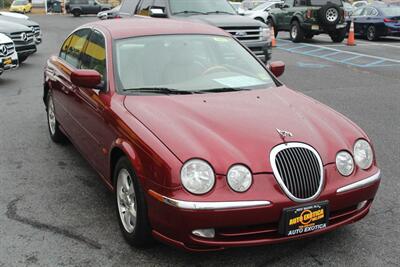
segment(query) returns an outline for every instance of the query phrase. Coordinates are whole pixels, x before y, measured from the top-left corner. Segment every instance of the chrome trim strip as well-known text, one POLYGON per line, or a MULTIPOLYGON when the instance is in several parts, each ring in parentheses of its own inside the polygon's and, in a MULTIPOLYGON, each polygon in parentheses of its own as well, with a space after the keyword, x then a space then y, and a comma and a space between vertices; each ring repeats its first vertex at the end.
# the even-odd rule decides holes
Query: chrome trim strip
POLYGON ((241 201, 219 202, 193 202, 178 200, 162 196, 163 202, 169 205, 179 208, 183 209, 196 210, 214 210, 229 209, 242 208, 259 207, 272 205, 270 201, 241 201))
MULTIPOLYGON (((320 156, 318 152, 312 147, 306 144, 302 143, 294 142, 289 143, 285 143, 278 145, 271 150, 270 155, 270 163, 275 177, 277 181, 281 188, 289 198, 295 202, 302 203, 311 201, 317 198, 320 194, 322 190, 325 181, 324 172, 324 167, 320 156), (294 147, 305 148, 311 151, 316 156, 318 163, 320 167, 320 180, 317 191, 314 195, 308 198, 303 199, 295 197, 288 189, 285 184, 278 170, 275 159, 277 154, 281 151, 288 148, 296 148, 294 147)), ((318 171, 316 170, 310 170, 311 171, 318 171)))
POLYGON ((361 188, 371 184, 379 180, 380 180, 381 171, 379 169, 378 172, 375 174, 369 177, 359 181, 355 182, 343 187, 339 188, 336 192, 338 193, 342 193, 355 189, 361 188))

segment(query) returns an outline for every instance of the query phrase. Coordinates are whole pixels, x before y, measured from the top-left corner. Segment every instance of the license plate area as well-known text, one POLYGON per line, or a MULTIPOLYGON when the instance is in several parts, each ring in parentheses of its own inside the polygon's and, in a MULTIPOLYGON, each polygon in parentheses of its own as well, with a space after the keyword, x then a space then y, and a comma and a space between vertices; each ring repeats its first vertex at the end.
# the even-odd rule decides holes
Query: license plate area
POLYGON ((319 25, 312 25, 311 28, 313 30, 319 30, 319 25))
POLYGON ((12 64, 12 60, 9 56, 8 58, 4 58, 3 60, 3 64, 4 66, 9 65, 10 65, 12 64))
POLYGON ((324 201, 322 202, 314 203, 305 205, 287 208, 283 209, 281 220, 279 226, 279 233, 286 236, 293 236, 305 233, 307 233, 322 229, 327 227, 329 218, 329 201, 324 201))

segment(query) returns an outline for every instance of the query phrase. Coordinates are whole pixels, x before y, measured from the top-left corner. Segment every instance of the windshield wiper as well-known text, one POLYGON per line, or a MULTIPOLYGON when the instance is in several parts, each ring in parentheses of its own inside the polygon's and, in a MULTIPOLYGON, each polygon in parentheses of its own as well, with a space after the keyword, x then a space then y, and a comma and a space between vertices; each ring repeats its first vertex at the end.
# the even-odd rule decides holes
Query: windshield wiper
POLYGON ((207 14, 226 14, 235 15, 235 14, 230 12, 224 11, 220 11, 216 10, 218 11, 212 11, 204 13, 207 14))
POLYGON ((207 13, 198 11, 196 11, 184 10, 186 11, 182 11, 173 13, 173 15, 182 14, 190 14, 188 13, 197 14, 202 14, 207 15, 207 13))
POLYGON ((209 93, 228 92, 245 91, 251 90, 252 89, 240 88, 223 87, 221 88, 217 88, 211 89, 199 90, 195 92, 202 93, 209 93))
POLYGON ((163 87, 145 87, 141 88, 134 88, 124 89, 124 91, 131 91, 143 93, 155 93, 164 94, 168 95, 173 94, 177 95, 182 94, 193 94, 197 92, 193 91, 181 90, 171 88, 163 87))

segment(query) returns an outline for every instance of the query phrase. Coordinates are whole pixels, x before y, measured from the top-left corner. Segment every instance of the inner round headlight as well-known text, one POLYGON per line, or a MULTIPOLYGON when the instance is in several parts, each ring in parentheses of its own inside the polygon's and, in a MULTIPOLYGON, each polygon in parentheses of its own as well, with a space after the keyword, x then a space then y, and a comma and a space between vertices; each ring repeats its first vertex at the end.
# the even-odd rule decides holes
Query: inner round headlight
POLYGON ((353 158, 351 154, 345 151, 342 151, 338 153, 336 157, 336 166, 339 172, 344 176, 348 176, 353 173, 354 167, 354 163, 353 158))
POLYGON ((246 166, 242 165, 233 165, 229 170, 227 176, 227 180, 230 187, 235 191, 240 192, 244 192, 248 190, 252 183, 252 175, 250 171, 246 166))
POLYGON ((356 164, 362 169, 367 169, 372 166, 373 160, 373 151, 370 145, 366 140, 362 139, 360 139, 355 143, 354 148, 354 159, 356 164))
POLYGON ((183 166, 181 170, 181 182, 185 189, 194 194, 204 194, 208 192, 213 188, 215 181, 215 175, 213 170, 211 166, 206 162, 202 160, 198 159, 193 159, 186 162, 183 166))

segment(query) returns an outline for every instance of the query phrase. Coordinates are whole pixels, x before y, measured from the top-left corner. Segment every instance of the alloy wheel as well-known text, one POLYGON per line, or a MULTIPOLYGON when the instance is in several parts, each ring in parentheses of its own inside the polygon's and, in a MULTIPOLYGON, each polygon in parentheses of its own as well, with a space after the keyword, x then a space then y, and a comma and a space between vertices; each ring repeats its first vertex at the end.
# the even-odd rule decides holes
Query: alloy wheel
POLYGON ((118 208, 119 213, 122 224, 126 232, 133 233, 136 227, 137 217, 137 206, 136 197, 135 193, 134 186, 131 176, 127 169, 122 168, 118 173, 116 193, 118 208))
POLYGON ((47 115, 48 113, 48 121, 50 132, 53 135, 55 135, 56 131, 56 120, 55 116, 54 105, 52 97, 50 95, 48 103, 48 110, 47 115))
POLYGON ((333 8, 329 8, 326 12, 326 19, 330 22, 335 22, 337 19, 339 15, 337 9, 333 8))

